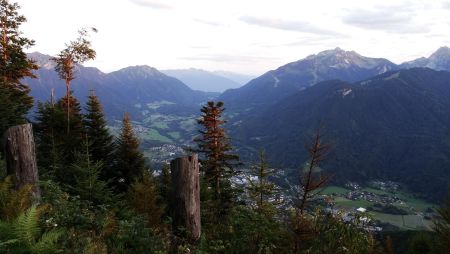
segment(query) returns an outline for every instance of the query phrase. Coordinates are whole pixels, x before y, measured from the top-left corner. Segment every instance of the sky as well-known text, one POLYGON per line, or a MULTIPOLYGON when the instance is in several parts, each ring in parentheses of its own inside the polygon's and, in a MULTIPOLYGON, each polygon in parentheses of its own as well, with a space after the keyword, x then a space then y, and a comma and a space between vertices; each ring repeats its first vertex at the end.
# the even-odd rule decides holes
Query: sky
POLYGON ((36 44, 28 52, 38 51, 45 54, 54 55, 64 48, 64 44, 76 38, 78 29, 85 27, 94 27, 99 31, 90 37, 98 57, 84 65, 96 67, 105 72, 111 72, 128 66, 148 65, 161 70, 170 69, 198 68, 208 70, 225 70, 244 74, 257 75, 324 50, 340 47, 345 50, 353 50, 364 56, 385 58, 398 63, 429 55, 442 46, 450 46, 450 1, 363 0, 205 0, 14 0, 22 7, 20 11, 28 20, 21 28, 25 36, 35 40, 36 44))

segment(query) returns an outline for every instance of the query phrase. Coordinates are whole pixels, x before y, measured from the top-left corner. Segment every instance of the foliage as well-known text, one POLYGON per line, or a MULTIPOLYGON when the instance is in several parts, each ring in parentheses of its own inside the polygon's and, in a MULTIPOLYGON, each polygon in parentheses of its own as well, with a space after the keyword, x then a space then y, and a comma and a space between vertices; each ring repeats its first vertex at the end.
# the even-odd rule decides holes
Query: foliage
MULTIPOLYGON (((75 77, 75 68, 77 64, 81 64, 88 60, 95 58, 96 54, 95 50, 91 49, 91 42, 87 39, 88 33, 88 29, 82 29, 78 31, 79 37, 74 41, 72 41, 68 44, 66 44, 66 48, 61 51, 57 56, 51 59, 56 63, 55 70, 59 75, 61 79, 65 80, 66 88, 66 101, 67 127, 67 132, 69 133, 71 128, 70 123, 70 119, 71 115, 70 113, 72 104, 70 99, 71 97, 70 89, 71 82, 75 77)), ((96 32, 96 28, 92 28, 92 31, 96 32)))
POLYGON ((202 153, 206 157, 202 161, 202 169, 204 172, 204 176, 214 190, 216 198, 219 199, 221 192, 221 184, 223 180, 227 181, 234 173, 233 167, 235 166, 239 156, 230 153, 232 149, 228 138, 222 125, 226 122, 221 118, 224 110, 223 106, 224 106, 223 102, 217 102, 209 101, 201 110, 202 114, 198 122, 202 127, 204 129, 199 131, 201 135, 200 137, 195 139, 199 148, 195 151, 202 153))
POLYGON ((324 213, 319 211, 311 218, 313 231, 315 233, 303 246, 307 246, 305 253, 352 253, 356 254, 363 253, 373 254, 378 253, 384 253, 372 234, 365 231, 364 226, 367 226, 366 217, 355 216, 350 223, 344 222, 340 215, 337 216, 324 213))
POLYGON ((143 155, 139 148, 140 143, 138 139, 135 135, 128 115, 126 113, 123 119, 123 124, 122 129, 120 135, 116 141, 116 146, 117 148, 115 154, 116 162, 114 176, 114 185, 117 191, 121 192, 125 192, 135 179, 141 175, 144 171, 148 170, 145 164, 145 160, 143 155))
POLYGON ((32 192, 32 185, 25 185, 18 190, 14 189, 13 176, 8 176, 0 182, 0 219, 6 221, 10 221, 14 219, 19 214, 26 211, 31 205, 34 201, 31 194, 32 192))
POLYGON ((0 136, 4 133, 8 127, 24 122, 27 112, 33 105, 33 98, 28 95, 30 88, 22 83, 22 79, 26 77, 34 77, 32 71, 38 68, 33 61, 28 59, 26 54, 23 50, 35 44, 33 41, 23 36, 20 30, 20 26, 26 21, 26 18, 18 13, 20 6, 16 3, 11 3, 7 0, 0 0, 0 93, 0 136))
POLYGON ((10 253, 34 253, 38 254, 57 253, 58 251, 57 242, 63 233, 62 229, 50 229, 41 234, 41 229, 39 222, 40 210, 35 206, 33 206, 21 214, 12 222, 8 222, 0 221, 0 250, 10 253))
POLYGON ((164 208, 159 199, 156 183, 151 173, 147 171, 144 171, 139 179, 136 179, 134 183, 130 187, 127 194, 127 201, 130 207, 136 212, 145 216, 148 222, 149 228, 157 228, 161 223, 161 218, 164 208))
POLYGON ((90 147, 90 153, 93 161, 99 162, 102 161, 103 165, 100 175, 102 179, 106 181, 113 177, 112 166, 112 154, 114 150, 113 139, 112 135, 109 132, 107 126, 107 122, 103 112, 102 106, 99 99, 92 90, 90 95, 86 104, 86 113, 84 117, 84 124, 86 131, 87 136, 91 144, 90 147))
POLYGON ((436 233, 438 240, 438 244, 437 246, 442 253, 449 250, 450 248, 450 194, 449 194, 442 205, 437 211, 439 215, 439 216, 434 222, 435 224, 434 229, 436 233))

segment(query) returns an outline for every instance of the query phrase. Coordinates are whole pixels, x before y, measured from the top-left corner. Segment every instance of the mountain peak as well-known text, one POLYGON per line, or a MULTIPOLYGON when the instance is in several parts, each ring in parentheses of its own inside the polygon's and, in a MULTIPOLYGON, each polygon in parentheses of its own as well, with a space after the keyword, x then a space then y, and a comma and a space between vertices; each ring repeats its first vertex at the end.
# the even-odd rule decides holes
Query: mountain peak
POLYGON ((35 61, 37 65, 41 68, 51 70, 49 69, 54 69, 55 65, 55 63, 51 60, 51 56, 35 51, 36 52, 28 53, 27 56, 28 58, 35 61))
POLYGON ((446 46, 442 46, 444 47, 441 47, 430 56, 430 58, 435 57, 450 57, 450 48, 446 46))
POLYGON ((147 65, 137 65, 135 66, 130 66, 119 70, 118 72, 125 73, 126 73, 131 76, 136 77, 146 78, 151 77, 165 75, 159 71, 155 68, 147 65))

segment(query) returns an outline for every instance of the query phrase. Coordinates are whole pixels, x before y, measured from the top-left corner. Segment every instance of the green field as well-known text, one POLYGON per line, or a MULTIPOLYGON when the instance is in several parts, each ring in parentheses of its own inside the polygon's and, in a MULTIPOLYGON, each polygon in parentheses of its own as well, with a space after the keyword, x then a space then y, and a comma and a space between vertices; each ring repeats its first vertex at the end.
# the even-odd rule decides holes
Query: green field
POLYGON ((155 129, 150 129, 148 133, 147 139, 152 140, 158 141, 166 143, 173 143, 173 141, 167 137, 162 135, 155 129))
POLYGON ((169 127, 167 123, 166 122, 158 121, 153 123, 149 126, 153 128, 164 129, 168 129, 169 127))
POLYGON ((329 186, 325 188, 321 193, 327 195, 337 194, 340 195, 348 193, 350 190, 347 189, 342 187, 336 186, 329 186))
POLYGON ((180 132, 168 132, 167 134, 174 139, 177 140, 181 138, 181 136, 180 132))
POLYGON ((382 213, 374 212, 369 212, 370 215, 375 219, 385 222, 387 222, 400 228, 404 230, 424 230, 422 229, 428 230, 432 229, 432 222, 428 220, 424 220, 421 216, 415 215, 394 215, 382 213))

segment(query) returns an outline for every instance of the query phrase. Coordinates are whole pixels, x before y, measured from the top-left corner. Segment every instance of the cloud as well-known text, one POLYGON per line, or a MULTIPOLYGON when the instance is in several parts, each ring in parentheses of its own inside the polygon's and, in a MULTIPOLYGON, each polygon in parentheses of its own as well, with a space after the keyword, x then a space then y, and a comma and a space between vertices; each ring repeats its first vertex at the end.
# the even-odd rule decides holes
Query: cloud
POLYGON ((343 35, 333 31, 317 27, 307 22, 301 21, 288 20, 276 19, 261 17, 245 16, 241 16, 239 20, 248 24, 277 29, 291 31, 314 34, 325 35, 343 36, 343 35))
POLYGON ((145 7, 156 9, 166 9, 166 10, 170 9, 174 9, 174 7, 166 4, 159 1, 149 0, 128 0, 131 2, 135 4, 140 6, 145 7))
POLYGON ((252 63, 265 61, 269 61, 278 60, 279 58, 272 57, 254 56, 247 56, 229 55, 214 54, 210 55, 202 55, 192 56, 180 57, 179 59, 185 60, 200 61, 220 62, 233 63, 252 63))
POLYGON ((224 26, 224 24, 217 22, 208 20, 200 19, 196 18, 198 19, 194 19, 196 22, 207 25, 212 26, 218 27, 219 26, 224 26))
POLYGON ((350 25, 365 29, 374 30, 379 30, 391 33, 404 33, 408 34, 415 33, 426 33, 430 31, 429 27, 425 25, 414 24, 414 13, 411 8, 384 7, 380 7, 374 10, 358 9, 351 10, 347 15, 343 17, 343 22, 350 25))
POLYGON ((442 6, 444 9, 450 9, 450 1, 447 1, 443 3, 442 6))

